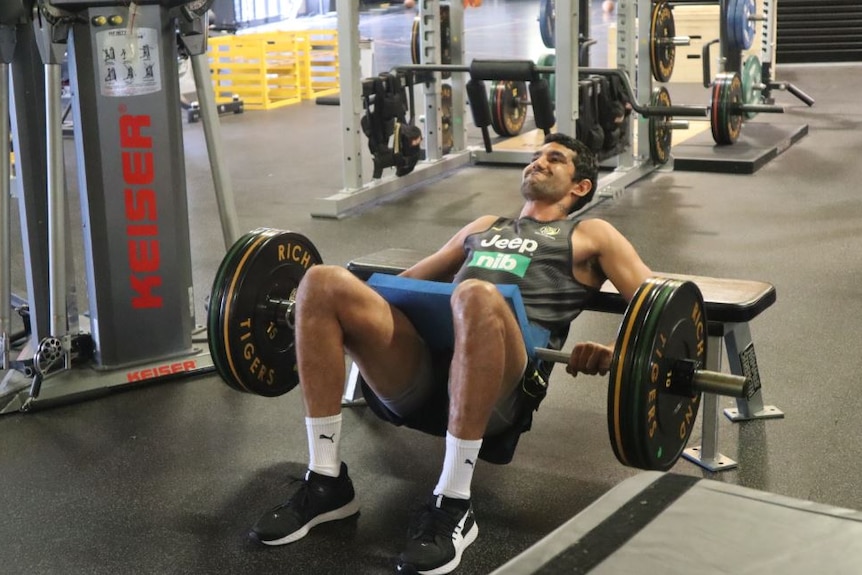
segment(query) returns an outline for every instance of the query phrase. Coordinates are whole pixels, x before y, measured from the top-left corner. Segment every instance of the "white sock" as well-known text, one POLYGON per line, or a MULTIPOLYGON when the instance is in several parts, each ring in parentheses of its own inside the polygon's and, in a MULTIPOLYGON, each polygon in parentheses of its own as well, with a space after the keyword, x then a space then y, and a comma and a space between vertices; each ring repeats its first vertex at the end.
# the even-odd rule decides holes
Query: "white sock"
POLYGON ((309 469, 318 474, 337 478, 340 474, 341 460, 339 452, 342 418, 341 412, 337 415, 318 418, 312 418, 306 417, 306 422, 309 450, 309 469))
POLYGON ((465 440, 457 438, 447 431, 446 440, 446 448, 443 468, 438 483, 433 492, 434 495, 442 495, 453 498, 470 499, 470 489, 474 470, 482 443, 482 439, 476 440, 465 440))

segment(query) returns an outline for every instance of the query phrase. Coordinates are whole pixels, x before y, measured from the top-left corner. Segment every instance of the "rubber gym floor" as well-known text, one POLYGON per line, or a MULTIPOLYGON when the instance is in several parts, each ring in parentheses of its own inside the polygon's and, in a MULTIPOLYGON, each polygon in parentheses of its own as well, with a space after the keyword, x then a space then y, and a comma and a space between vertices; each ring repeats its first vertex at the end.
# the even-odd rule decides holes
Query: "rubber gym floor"
MULTIPOLYGON (((403 540, 411 506, 423 499, 437 480, 443 453, 443 441, 383 423, 364 407, 345 409, 343 450, 362 505, 359 517, 316 528, 303 541, 281 548, 259 548, 246 539, 247 530, 264 510, 284 499, 307 464, 303 405, 297 392, 273 400, 236 393, 212 375, 137 388, 89 401, 0 419, 0 572, 14 574, 389 573, 403 540)), ((766 403, 785 411, 785 419, 733 424, 721 417, 719 450, 740 463, 737 470, 712 475, 681 459, 672 471, 842 507, 862 509, 858 324, 862 317, 862 199, 859 194, 862 114, 862 66, 779 66, 779 78, 796 84, 817 100, 810 110, 786 92, 776 94, 788 113, 754 121, 809 125, 809 134, 752 175, 658 171, 589 213, 619 227, 653 270, 773 282, 778 301, 751 323, 766 403)), ((310 218, 312 202, 342 189, 339 108, 305 103, 272 111, 222 117, 222 132, 242 230, 273 226, 309 235, 328 263, 340 264, 389 246, 433 250, 469 220, 487 213, 515 215, 520 207, 518 167, 470 166, 340 220, 310 218)), ((481 535, 464 556, 459 573, 485 574, 528 547, 636 471, 616 462, 606 432, 606 379, 599 377, 570 378, 560 368, 551 379, 551 390, 509 466, 481 465, 476 470, 472 493, 481 535)), ((196 304, 200 323, 205 319, 204 301, 224 251, 200 123, 185 125, 196 304)), ((543 52, 536 23, 537 3, 497 0, 466 12, 467 57, 535 57, 543 52)), ((361 32, 374 38, 376 70, 407 62, 411 14, 400 9, 364 14, 361 32)), ((584 313, 574 324, 568 344, 583 338, 611 340, 620 316, 584 313)), ((603 38, 608 26, 596 1, 592 16, 597 43, 594 65, 603 65, 603 38)), ((72 219, 79 218, 72 142, 67 143, 72 219)), ((21 259, 16 259, 13 289, 24 290, 21 259)), ((691 442, 700 442, 699 424, 691 442)))

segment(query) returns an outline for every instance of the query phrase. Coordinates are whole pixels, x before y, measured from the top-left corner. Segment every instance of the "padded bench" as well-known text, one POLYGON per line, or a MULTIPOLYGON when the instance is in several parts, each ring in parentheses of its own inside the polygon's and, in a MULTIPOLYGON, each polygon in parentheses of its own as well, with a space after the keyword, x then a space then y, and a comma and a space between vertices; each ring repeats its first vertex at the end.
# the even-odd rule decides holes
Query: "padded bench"
MULTIPOLYGON (((748 399, 736 398, 736 407, 725 409, 724 414, 733 422, 755 419, 781 418, 785 414, 773 406, 764 405, 761 384, 749 323, 777 300, 774 285, 765 282, 663 273, 655 272, 657 276, 693 281, 703 293, 708 321, 709 342, 706 369, 721 371, 722 349, 726 349, 730 372, 751 379, 755 393, 748 399)), ((737 466, 736 462, 718 452, 718 400, 713 393, 704 393, 701 407, 702 419, 702 441, 700 446, 687 447, 682 456, 711 471, 727 470, 737 466)), ((374 273, 399 274, 427 255, 422 251, 399 248, 390 248, 355 259, 348 263, 347 269, 364 281, 374 273)), ((610 282, 606 282, 598 294, 587 302, 583 310, 605 313, 624 314, 628 304, 610 282)), ((345 405, 354 402, 361 396, 358 384, 358 370, 353 365, 346 381, 344 399, 345 405)))
POLYGON ((786 575, 823 573, 856 575, 862 562, 862 512, 835 507, 702 478, 647 471, 626 479, 565 523, 495 571, 490 575, 572 573, 600 575, 614 575, 624 573, 659 573, 663 575, 708 575, 732 573, 772 573, 786 575))

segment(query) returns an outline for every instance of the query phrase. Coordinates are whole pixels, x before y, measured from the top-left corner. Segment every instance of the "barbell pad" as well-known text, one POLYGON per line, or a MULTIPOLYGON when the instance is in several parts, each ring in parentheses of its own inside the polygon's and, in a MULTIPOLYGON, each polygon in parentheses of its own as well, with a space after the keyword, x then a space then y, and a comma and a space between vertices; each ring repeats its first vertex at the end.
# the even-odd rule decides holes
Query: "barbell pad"
POLYGON ((509 80, 529 82, 535 78, 536 74, 536 66, 534 62, 530 60, 484 60, 474 59, 470 65, 470 73, 471 79, 484 80, 509 80))
POLYGON ((549 86, 546 80, 540 78, 532 80, 529 84, 529 89, 532 103, 534 118, 536 126, 547 134, 554 125, 556 120, 554 110, 553 101, 549 86))
MULTIPOLYGON (((451 297, 457 285, 453 283, 439 282, 375 273, 368 279, 367 284, 386 300, 405 314, 431 349, 442 350, 454 349, 454 332, 451 308, 451 297)), ((497 284, 497 288, 510 306, 521 330, 528 356, 534 359, 536 347, 546 347, 550 338, 550 332, 528 321, 519 288, 515 285, 497 284)))
POLYGON ((475 127, 481 128, 487 128, 492 122, 492 120, 486 87, 483 81, 475 79, 470 79, 466 85, 466 90, 475 127))

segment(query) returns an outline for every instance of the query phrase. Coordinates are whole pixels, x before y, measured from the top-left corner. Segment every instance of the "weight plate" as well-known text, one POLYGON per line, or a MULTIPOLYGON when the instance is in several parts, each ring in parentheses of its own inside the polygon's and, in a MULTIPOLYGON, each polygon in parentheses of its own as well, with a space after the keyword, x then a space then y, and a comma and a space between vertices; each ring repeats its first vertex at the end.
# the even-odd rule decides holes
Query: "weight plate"
POLYGON ((247 252, 260 238, 260 234, 266 231, 266 228, 259 228, 247 234, 232 246, 223 260, 218 271, 211 296, 208 313, 208 341, 212 357, 215 358, 214 364, 218 373, 230 388, 240 391, 247 390, 237 381, 230 369, 230 361, 228 348, 223 337, 225 321, 224 313, 227 303, 225 295, 234 278, 237 267, 247 256, 247 252))
MULTIPOLYGON (((556 90, 555 85, 556 73, 543 73, 539 76, 547 81, 549 86, 549 90, 551 98, 552 110, 555 109, 556 90)), ((555 67, 555 54, 549 53, 541 56, 537 62, 537 65, 541 67, 555 67)))
POLYGON ((673 361, 681 359, 695 360, 700 366, 706 365, 707 337, 705 307, 701 292, 694 283, 672 280, 664 287, 668 298, 657 297, 655 310, 650 310, 647 320, 648 334, 642 341, 644 356, 650 358, 643 371, 634 375, 641 378, 644 388, 640 391, 647 402, 645 409, 638 411, 642 442, 642 452, 646 459, 646 468, 664 471, 673 466, 683 452, 694 427, 700 403, 700 394, 696 393, 691 396, 681 396, 665 392, 673 370, 673 361), (656 315, 653 323, 652 314, 656 315))
POLYGON ((668 82, 672 75, 674 67, 676 46, 671 41, 675 36, 675 26, 672 9, 666 0, 661 0, 653 6, 650 31, 650 61, 651 71, 656 81, 661 82, 668 82))
POLYGON ((644 440, 644 434, 640 420, 642 413, 649 409, 648 400, 645 389, 645 383, 637 374, 643 373, 645 362, 649 359, 653 337, 652 327, 656 317, 655 310, 661 308, 667 299, 667 280, 661 280, 645 305, 642 313, 638 319, 638 323, 642 328, 636 330, 636 334, 631 345, 632 353, 632 358, 629 370, 628 399, 625 412, 628 423, 628 433, 624 436, 626 443, 626 447, 632 466, 649 470, 649 452, 644 440))
POLYGON ((227 285, 227 281, 233 274, 240 259, 240 255, 246 247, 257 235, 255 230, 244 235, 232 245, 223 259, 218 269, 212 287, 207 312, 207 335, 210 352, 216 371, 228 385, 236 389, 241 389, 232 383, 232 378, 228 376, 226 351, 221 344, 221 340, 217 337, 221 330, 222 320, 221 312, 224 293, 227 285))
POLYGON ((524 81, 492 81, 490 103, 491 109, 492 127, 499 136, 510 137, 518 135, 522 129, 525 122, 527 110, 527 87, 524 81))
POLYGON ((555 0, 541 0, 540 4, 539 21, 540 34, 544 45, 548 48, 555 49, 555 0))
POLYGON ((322 262, 315 246, 302 235, 281 230, 261 229, 256 231, 256 236, 242 252, 233 274, 225 279, 226 285, 222 298, 221 321, 217 335, 226 354, 226 370, 231 385, 250 393, 270 397, 281 395, 292 389, 300 382, 296 365, 294 331, 276 322, 274 309, 267 301, 293 299, 299 284, 307 269, 322 262))
POLYGON ((441 116, 445 118, 447 117, 451 118, 452 112, 452 88, 450 84, 441 84, 441 116))
MULTIPOLYGON (((672 142, 672 130, 669 125, 672 120, 672 116, 664 116, 656 117, 652 116, 648 118, 649 132, 650 156, 654 163, 662 165, 667 163, 670 159, 672 142)), ((650 106, 668 107, 672 105, 668 90, 664 87, 658 87, 653 90, 650 101, 650 106)))
POLYGON ((755 0, 732 0, 728 7, 729 11, 727 20, 728 22, 728 36, 731 43, 731 47, 741 50, 747 50, 752 46, 756 32, 756 27, 752 18, 756 11, 755 0))
POLYGON ((721 73, 716 76, 712 89, 710 121, 713 137, 716 143, 720 145, 729 145, 734 143, 740 135, 743 117, 743 113, 735 109, 742 104, 742 84, 739 75, 735 73, 721 73))
POLYGON ((639 466, 638 454, 633 445, 638 442, 632 440, 634 421, 628 416, 632 409, 633 395, 630 388, 632 380, 630 376, 635 355, 631 351, 637 344, 638 331, 632 327, 640 325, 658 290, 661 280, 650 279, 639 287, 627 309, 618 331, 609 373, 607 420, 611 446, 618 460, 623 464, 629 466, 639 466))
POLYGON ((735 24, 735 15, 737 12, 737 0, 729 0, 726 4, 726 17, 725 40, 729 48, 737 50, 739 49, 739 42, 736 36, 737 27, 735 24))
POLYGON ((441 84, 441 113, 442 135, 442 152, 444 155, 449 153, 454 146, 454 141, 452 127, 452 87, 448 84, 441 84))
MULTIPOLYGON (((744 61, 741 79, 742 83, 743 103, 747 105, 754 105, 762 103, 761 91, 762 81, 762 67, 759 58, 755 55, 751 55, 744 61)), ((744 112, 745 118, 752 119, 757 116, 756 112, 744 112)))
MULTIPOLYGON (((643 330, 635 329, 630 336, 630 358, 625 359, 626 371, 625 388, 621 411, 623 415, 622 438, 624 448, 631 466, 641 468, 646 468, 647 464, 641 444, 640 436, 642 433, 638 427, 637 417, 631 416, 642 408, 643 401, 641 397, 640 382, 632 375, 636 372, 639 355, 637 351, 644 336, 643 330)), ((643 325, 650 310, 661 295, 666 280, 655 278, 655 287, 644 302, 642 308, 636 317, 633 325, 643 325)))
POLYGON ((413 64, 417 65, 421 64, 421 42, 420 21, 420 17, 415 17, 413 21, 411 35, 411 59, 413 64))

